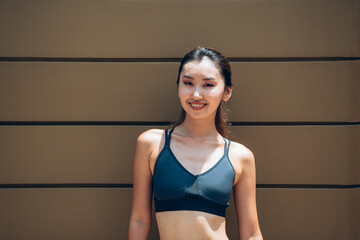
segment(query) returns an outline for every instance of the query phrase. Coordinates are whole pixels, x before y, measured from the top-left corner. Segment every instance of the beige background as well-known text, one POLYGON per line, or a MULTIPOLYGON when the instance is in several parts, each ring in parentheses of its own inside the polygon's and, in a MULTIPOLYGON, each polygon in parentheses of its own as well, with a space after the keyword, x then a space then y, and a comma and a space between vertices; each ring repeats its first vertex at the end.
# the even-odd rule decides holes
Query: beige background
MULTIPOLYGON (((132 162, 135 140, 140 133, 149 128, 164 128, 166 123, 175 119, 179 111, 175 82, 180 58, 189 50, 199 45, 214 47, 230 57, 233 70, 234 93, 230 106, 232 140, 240 142, 252 150, 256 158, 257 180, 257 201, 260 225, 265 240, 360 239, 360 189, 360 0, 185 1, 70 0, 57 1, 27 0, 6 0, 0 2, 0 136, 0 239, 126 239, 131 204, 132 162)), ((236 217, 232 203, 227 212, 227 231, 230 239, 237 239, 236 217)), ((150 239, 158 239, 155 220, 150 239)))

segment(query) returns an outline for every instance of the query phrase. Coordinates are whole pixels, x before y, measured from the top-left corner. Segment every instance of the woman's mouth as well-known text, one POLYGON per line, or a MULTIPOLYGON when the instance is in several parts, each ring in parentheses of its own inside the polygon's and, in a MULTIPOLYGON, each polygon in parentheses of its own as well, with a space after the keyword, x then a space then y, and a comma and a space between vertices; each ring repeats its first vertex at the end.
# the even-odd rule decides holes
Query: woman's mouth
POLYGON ((207 104, 205 103, 197 103, 189 102, 190 107, 194 110, 200 110, 204 108, 207 104))

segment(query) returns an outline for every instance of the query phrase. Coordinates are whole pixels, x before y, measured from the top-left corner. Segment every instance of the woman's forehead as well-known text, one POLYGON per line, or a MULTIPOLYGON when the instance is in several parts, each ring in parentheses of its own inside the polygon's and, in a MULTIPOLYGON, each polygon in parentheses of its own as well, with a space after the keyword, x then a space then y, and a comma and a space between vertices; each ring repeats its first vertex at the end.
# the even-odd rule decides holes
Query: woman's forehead
POLYGON ((182 71, 182 75, 186 75, 190 76, 194 75, 203 75, 209 77, 216 78, 221 77, 220 73, 218 68, 214 62, 207 58, 203 58, 202 60, 194 60, 189 62, 185 64, 182 71))

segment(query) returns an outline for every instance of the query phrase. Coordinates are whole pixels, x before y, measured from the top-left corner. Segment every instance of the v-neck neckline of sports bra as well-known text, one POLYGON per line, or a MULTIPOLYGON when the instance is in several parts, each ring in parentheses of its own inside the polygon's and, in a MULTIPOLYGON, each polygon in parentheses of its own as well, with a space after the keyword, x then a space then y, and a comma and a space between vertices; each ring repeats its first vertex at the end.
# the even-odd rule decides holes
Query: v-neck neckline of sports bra
POLYGON ((197 174, 194 174, 187 169, 178 159, 173 152, 170 146, 171 140, 172 131, 169 131, 168 141, 167 148, 168 148, 176 163, 186 172, 195 178, 206 174, 210 172, 214 169, 215 169, 217 165, 219 165, 222 160, 224 159, 227 154, 226 149, 227 151, 227 144, 228 144, 224 137, 223 136, 224 144, 224 152, 222 156, 215 164, 205 171, 201 173, 197 174))

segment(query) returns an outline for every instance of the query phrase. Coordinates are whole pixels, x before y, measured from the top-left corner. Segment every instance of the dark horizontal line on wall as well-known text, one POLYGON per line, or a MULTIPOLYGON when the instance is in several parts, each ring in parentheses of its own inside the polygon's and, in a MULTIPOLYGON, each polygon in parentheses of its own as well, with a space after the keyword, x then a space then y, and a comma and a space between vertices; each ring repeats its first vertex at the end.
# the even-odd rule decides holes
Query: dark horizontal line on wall
POLYGON ((257 184, 256 187, 259 188, 272 188, 299 189, 355 189, 360 188, 360 184, 350 185, 329 184, 257 184))
MULTIPOLYGON (((49 126, 47 125, 56 126, 71 126, 75 125, 88 126, 108 126, 112 125, 119 126, 166 126, 172 123, 170 122, 166 122, 132 121, 0 121, 0 126, 10 126, 14 125, 27 126, 49 126)), ((360 125, 360 122, 229 122, 228 124, 231 126, 279 126, 277 125, 284 126, 300 126, 309 125, 324 126, 322 125, 328 126, 332 126, 341 125, 339 126, 348 125, 360 125)))
POLYGON ((180 62, 182 58, 89 58, 83 57, 85 58, 69 57, 0 57, 0 62, 54 62, 180 62))
POLYGON ((324 61, 355 61, 360 60, 360 57, 286 57, 260 58, 230 58, 232 57, 228 58, 230 62, 303 62, 324 61))
POLYGON ((122 126, 166 126, 170 124, 170 122, 156 122, 128 121, 1 121, 0 125, 23 125, 27 126, 40 125, 49 125, 58 126, 79 125, 89 125, 102 126, 100 125, 107 126, 111 125, 122 126))
MULTIPOLYGON (((55 183, 50 184, 0 184, 0 188, 131 188, 134 186, 131 184, 120 184, 98 183, 55 183)), ((350 185, 325 184, 258 184, 255 186, 259 189, 270 188, 293 189, 356 189, 360 188, 360 184, 350 185)))
POLYGON ((279 125, 284 126, 294 126, 313 125, 331 125, 329 126, 338 125, 360 125, 360 122, 230 122, 229 125, 232 126, 268 126, 266 125, 273 126, 279 125))
MULTIPOLYGON (((0 62, 180 62, 182 58, 106 58, 72 57, 0 57, 0 62)), ((293 62, 332 61, 355 61, 360 60, 360 57, 229 57, 229 62, 293 62)))
POLYGON ((119 184, 99 183, 50 183, 48 184, 0 184, 0 188, 132 188, 133 184, 119 184))

